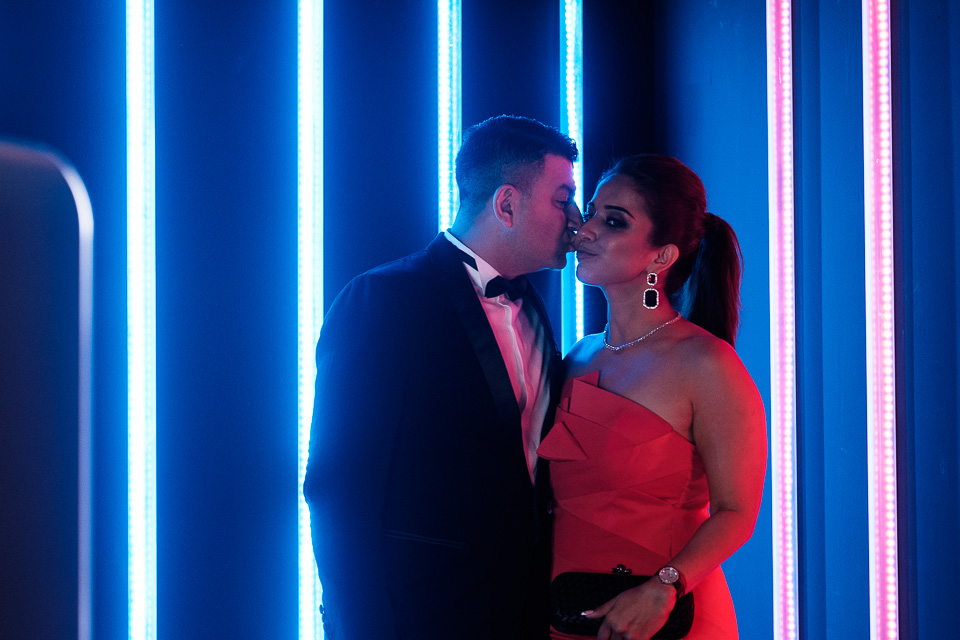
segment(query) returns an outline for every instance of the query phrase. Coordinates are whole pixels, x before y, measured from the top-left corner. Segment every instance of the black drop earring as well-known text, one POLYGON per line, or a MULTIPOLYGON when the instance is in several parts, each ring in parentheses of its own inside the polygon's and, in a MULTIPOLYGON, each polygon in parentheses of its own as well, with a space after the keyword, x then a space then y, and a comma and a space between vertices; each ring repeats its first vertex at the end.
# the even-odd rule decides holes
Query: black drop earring
POLYGON ((648 287, 643 293, 643 306, 648 309, 656 309, 659 305, 659 294, 658 289, 654 288, 658 281, 657 273, 653 272, 649 272, 646 280, 648 287))

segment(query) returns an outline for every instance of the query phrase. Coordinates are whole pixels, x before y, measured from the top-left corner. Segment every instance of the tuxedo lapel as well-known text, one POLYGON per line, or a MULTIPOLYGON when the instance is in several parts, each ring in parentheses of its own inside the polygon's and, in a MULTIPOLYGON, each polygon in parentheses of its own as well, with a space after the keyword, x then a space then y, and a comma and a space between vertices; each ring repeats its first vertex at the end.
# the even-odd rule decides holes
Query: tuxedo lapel
POLYGON ((498 344, 473 287, 464 269, 460 250, 455 247, 441 234, 426 248, 439 272, 439 280, 442 294, 450 300, 473 348, 482 369, 496 406, 497 412, 504 424, 520 424, 520 412, 503 358, 498 344))

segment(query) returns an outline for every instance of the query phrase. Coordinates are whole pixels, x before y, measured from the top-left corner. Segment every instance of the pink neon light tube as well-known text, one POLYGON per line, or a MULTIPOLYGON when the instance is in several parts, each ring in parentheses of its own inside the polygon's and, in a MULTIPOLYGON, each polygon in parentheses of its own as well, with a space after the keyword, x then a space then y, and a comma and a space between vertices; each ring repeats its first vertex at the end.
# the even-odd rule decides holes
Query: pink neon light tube
POLYGON ((894 291, 892 140, 890 7, 888 0, 864 0, 862 9, 863 25, 865 214, 867 379, 870 607, 871 640, 899 638, 899 623, 896 437, 895 346, 893 297, 894 291))
POLYGON ((770 280, 771 319, 771 424, 773 491, 774 637, 778 640, 792 640, 798 637, 797 582, 796 432, 796 372, 793 112, 792 33, 791 1, 769 0, 767 4, 768 144, 770 280))

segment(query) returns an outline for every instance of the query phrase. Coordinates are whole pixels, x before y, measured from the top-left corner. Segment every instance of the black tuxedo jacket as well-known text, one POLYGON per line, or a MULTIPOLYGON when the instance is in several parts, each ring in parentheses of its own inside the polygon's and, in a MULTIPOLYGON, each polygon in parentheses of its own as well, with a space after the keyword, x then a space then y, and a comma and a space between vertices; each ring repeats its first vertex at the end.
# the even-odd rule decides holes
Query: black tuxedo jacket
MULTIPOLYGON (((333 640, 541 638, 547 636, 546 599, 549 575, 549 534, 544 500, 545 473, 538 475, 536 489, 530 482, 523 450, 519 410, 499 347, 462 263, 462 253, 441 235, 422 251, 358 276, 341 292, 326 315, 317 348, 316 397, 304 494, 310 507, 315 553, 323 590, 325 628, 333 640)), ((534 304, 548 336, 547 373, 555 391, 561 362, 542 302, 531 286, 523 304, 534 304)))

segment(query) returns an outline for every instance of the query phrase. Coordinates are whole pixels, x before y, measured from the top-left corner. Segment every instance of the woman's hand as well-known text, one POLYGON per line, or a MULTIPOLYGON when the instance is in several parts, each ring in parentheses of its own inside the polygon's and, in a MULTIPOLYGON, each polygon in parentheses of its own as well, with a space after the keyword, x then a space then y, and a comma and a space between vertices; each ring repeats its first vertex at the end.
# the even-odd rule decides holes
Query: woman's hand
POLYGON ((675 605, 677 598, 677 593, 674 587, 660 583, 655 577, 642 584, 623 592, 594 610, 584 614, 588 618, 605 618, 598 634, 598 640, 648 640, 663 627, 675 605))

